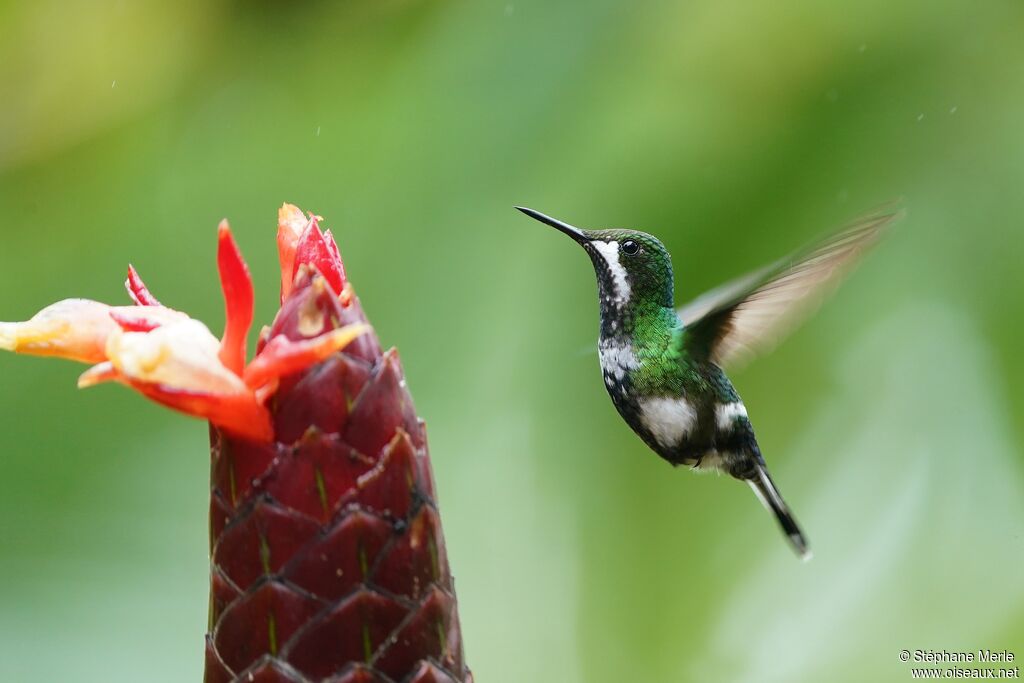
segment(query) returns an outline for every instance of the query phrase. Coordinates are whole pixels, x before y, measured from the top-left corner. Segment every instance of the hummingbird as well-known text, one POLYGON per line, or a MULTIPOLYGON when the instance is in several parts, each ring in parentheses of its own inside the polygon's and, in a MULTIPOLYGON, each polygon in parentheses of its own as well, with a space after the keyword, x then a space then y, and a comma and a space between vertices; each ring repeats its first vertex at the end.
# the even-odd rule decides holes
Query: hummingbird
POLYGON ((598 281, 600 313, 599 357, 605 386, 620 415, 649 448, 674 466, 685 465, 697 470, 723 472, 749 484, 763 505, 773 513, 794 551, 804 560, 811 558, 807 539, 771 477, 744 404, 723 368, 734 367, 778 342, 822 298, 878 239, 898 214, 879 212, 861 219, 813 245, 698 296, 678 310, 674 303, 674 277, 670 254, 659 240, 648 233, 628 229, 584 230, 523 206, 517 210, 566 234, 585 249, 592 262, 598 281))

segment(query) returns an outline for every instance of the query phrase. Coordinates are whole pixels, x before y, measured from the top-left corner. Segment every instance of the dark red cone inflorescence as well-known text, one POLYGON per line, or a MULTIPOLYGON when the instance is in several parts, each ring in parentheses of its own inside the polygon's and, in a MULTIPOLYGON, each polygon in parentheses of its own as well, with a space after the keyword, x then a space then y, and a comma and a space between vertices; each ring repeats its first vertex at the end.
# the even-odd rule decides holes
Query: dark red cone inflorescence
MULTIPOLYGON (((372 330, 314 367, 285 378, 267 404, 272 414, 275 441, 257 444, 211 427, 211 629, 207 637, 206 682, 442 683, 472 680, 464 664, 456 601, 438 513, 423 422, 416 415, 396 350, 383 352, 372 330)), ((272 327, 261 336, 261 349, 279 337, 298 342, 367 319, 347 284, 340 292, 314 267, 301 264, 272 327)))
POLYGON ((383 351, 348 282, 334 237, 319 228, 319 220, 286 203, 279 212, 277 240, 281 265, 281 307, 272 326, 262 332, 255 357, 246 364, 246 340, 253 318, 254 291, 249 272, 225 221, 218 227, 218 264, 225 301, 226 326, 219 341, 202 322, 161 304, 130 266, 126 286, 135 306, 113 306, 85 299, 66 299, 45 308, 26 322, 0 322, 0 349, 28 354, 63 357, 93 365, 79 379, 79 387, 117 381, 168 407, 210 421, 212 465, 210 514, 211 584, 205 679, 209 683, 472 683, 465 666, 455 596, 438 513, 424 426, 415 413, 396 350, 383 351))

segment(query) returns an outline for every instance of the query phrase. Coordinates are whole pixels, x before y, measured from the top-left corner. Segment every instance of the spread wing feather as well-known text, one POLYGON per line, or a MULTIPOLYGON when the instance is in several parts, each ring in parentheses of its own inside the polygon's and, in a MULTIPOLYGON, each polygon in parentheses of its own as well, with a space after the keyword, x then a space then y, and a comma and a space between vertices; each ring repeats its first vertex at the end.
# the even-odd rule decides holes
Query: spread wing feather
POLYGON ((884 231, 902 212, 876 212, 855 222, 833 235, 793 255, 727 283, 698 297, 678 311, 685 328, 685 342, 689 352, 723 366, 734 366, 770 349, 810 313, 853 267, 864 253, 879 240, 884 231))

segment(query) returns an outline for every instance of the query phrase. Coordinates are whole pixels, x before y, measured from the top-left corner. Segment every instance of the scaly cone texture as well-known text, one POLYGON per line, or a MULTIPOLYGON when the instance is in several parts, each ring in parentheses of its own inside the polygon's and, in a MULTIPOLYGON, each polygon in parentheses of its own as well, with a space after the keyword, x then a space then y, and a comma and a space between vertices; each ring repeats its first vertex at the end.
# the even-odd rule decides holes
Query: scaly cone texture
POLYGON ((287 204, 279 212, 278 242, 282 271, 282 306, 272 326, 261 332, 255 359, 245 365, 245 339, 252 320, 253 286, 226 224, 221 224, 218 260, 227 308, 226 330, 219 343, 201 323, 159 304, 130 266, 127 287, 137 306, 117 307, 81 300, 60 301, 25 323, 0 323, 0 348, 41 355, 56 355, 97 364, 81 377, 80 386, 117 380, 170 407, 210 420, 212 466, 210 517, 211 561, 210 621, 206 644, 206 683, 250 682, 411 683, 472 682, 464 663, 453 583, 447 562, 423 424, 416 416, 396 350, 382 351, 348 282, 332 235, 319 229, 319 219, 287 204))

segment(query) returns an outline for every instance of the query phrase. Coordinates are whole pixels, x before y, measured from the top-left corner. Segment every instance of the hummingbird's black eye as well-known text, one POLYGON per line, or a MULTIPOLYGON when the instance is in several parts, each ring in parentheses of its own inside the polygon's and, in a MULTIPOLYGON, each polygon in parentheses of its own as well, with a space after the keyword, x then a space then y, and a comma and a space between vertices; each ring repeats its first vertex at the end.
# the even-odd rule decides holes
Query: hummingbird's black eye
POLYGON ((621 245, 621 250, 628 255, 633 255, 637 253, 640 249, 639 243, 632 239, 624 241, 621 245))

